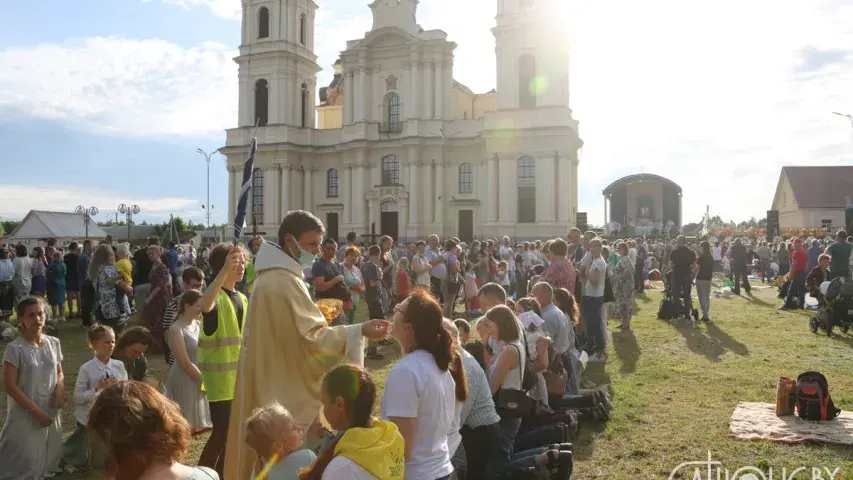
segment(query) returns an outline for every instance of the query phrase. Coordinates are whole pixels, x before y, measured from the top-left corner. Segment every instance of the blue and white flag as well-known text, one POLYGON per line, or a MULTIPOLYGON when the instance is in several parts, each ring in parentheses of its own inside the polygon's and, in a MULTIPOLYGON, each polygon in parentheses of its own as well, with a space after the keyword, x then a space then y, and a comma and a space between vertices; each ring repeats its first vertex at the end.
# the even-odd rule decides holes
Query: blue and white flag
POLYGON ((233 224, 234 230, 234 240, 235 244, 241 240, 249 199, 249 195, 253 174, 253 165, 255 156, 258 148, 257 143, 257 139, 253 137, 250 144, 248 156, 244 163, 243 178, 241 191, 233 224))

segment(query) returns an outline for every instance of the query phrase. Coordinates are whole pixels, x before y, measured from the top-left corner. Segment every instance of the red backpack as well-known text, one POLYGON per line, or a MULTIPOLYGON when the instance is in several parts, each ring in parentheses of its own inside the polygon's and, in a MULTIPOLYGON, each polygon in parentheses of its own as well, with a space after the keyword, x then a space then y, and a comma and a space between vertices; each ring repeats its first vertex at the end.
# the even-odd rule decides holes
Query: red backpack
POLYGON ((821 421, 832 420, 842 412, 835 407, 828 390, 828 382, 825 376, 819 372, 811 371, 807 371, 798 376, 796 390, 796 403, 798 416, 803 419, 813 421, 821 421))

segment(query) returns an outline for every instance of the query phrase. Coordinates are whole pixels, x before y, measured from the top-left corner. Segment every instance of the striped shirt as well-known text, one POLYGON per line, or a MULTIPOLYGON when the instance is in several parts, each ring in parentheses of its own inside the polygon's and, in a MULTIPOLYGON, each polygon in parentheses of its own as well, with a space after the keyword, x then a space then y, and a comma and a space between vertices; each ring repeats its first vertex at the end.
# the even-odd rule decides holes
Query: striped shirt
POLYGON ((496 412, 490 388, 485 372, 473 356, 463 349, 459 349, 459 353, 462 357, 463 366, 466 372, 468 384, 468 396, 461 408, 461 424, 473 428, 499 423, 500 418, 496 412))
MULTIPOLYGON (((163 319, 163 328, 164 336, 168 331, 171 325, 175 322, 179 308, 179 304, 180 296, 176 296, 171 299, 167 305, 163 319)), ((175 361, 174 355, 172 354, 165 337, 163 343, 165 347, 167 355, 167 362, 169 365, 173 365, 175 361)))

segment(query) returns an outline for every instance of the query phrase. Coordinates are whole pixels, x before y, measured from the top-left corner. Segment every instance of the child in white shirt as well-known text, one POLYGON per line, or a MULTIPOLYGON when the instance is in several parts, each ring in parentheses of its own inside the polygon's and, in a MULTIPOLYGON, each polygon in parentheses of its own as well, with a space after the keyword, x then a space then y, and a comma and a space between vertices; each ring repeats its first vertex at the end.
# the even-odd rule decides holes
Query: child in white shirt
POLYGON ((115 333, 111 327, 103 325, 94 325, 87 332, 89 346, 94 352, 94 358, 85 363, 80 367, 75 386, 74 394, 76 429, 63 444, 63 460, 66 472, 73 473, 76 469, 91 467, 101 467, 106 459, 102 452, 98 452, 96 448, 90 452, 86 425, 88 420, 88 414, 95 400, 97 393, 116 382, 127 380, 128 376, 123 362, 111 358, 116 342, 115 333))

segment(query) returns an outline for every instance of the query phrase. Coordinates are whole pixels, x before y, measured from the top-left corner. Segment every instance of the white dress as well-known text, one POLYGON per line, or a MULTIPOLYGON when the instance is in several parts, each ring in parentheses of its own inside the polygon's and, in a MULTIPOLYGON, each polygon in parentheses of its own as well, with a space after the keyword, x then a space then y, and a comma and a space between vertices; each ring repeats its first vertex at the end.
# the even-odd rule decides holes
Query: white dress
MULTIPOLYGON (((190 377, 176 360, 169 371, 166 383, 167 396, 180 406, 183 415, 190 424, 192 430, 200 430, 212 427, 208 399, 201 393, 201 382, 197 382, 190 377)), ((192 363, 197 364, 198 356, 199 323, 195 322, 191 325, 180 328, 189 359, 192 363)), ((171 328, 179 328, 176 323, 171 328)))
POLYGON ((46 427, 42 427, 20 406, 11 397, 7 398, 7 416, 0 435, 0 480, 41 480, 45 475, 60 472, 59 465, 62 455, 62 439, 61 416, 58 410, 50 406, 50 400, 57 383, 57 365, 62 363, 62 354, 59 339, 45 335, 43 346, 34 346, 21 336, 7 345, 3 361, 16 367, 18 371, 18 386, 41 410, 53 418, 53 423, 46 427))

